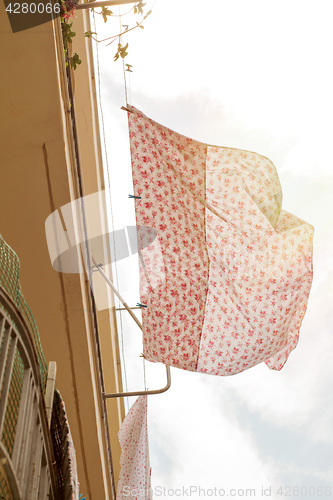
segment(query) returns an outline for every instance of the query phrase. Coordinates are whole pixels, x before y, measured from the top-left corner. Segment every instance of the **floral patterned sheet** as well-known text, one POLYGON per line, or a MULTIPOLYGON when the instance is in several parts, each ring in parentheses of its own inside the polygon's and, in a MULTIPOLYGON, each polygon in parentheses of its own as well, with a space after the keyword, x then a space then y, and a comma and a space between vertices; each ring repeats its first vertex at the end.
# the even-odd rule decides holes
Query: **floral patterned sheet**
POLYGON ((118 434, 120 444, 122 451, 120 463, 121 469, 118 481, 117 496, 117 500, 128 498, 132 499, 143 498, 150 500, 152 497, 149 454, 147 426, 147 396, 140 396, 130 409, 123 422, 120 430, 118 434))
POLYGON ((282 192, 276 168, 269 159, 256 153, 233 148, 211 146, 183 136, 155 122, 133 107, 128 105, 128 113, 140 267, 140 301, 148 307, 142 309, 143 323, 144 356, 148 360, 188 370, 218 375, 233 375, 264 361, 270 369, 280 370, 297 344, 301 323, 305 313, 312 280, 312 254, 313 226, 282 209, 282 192), (147 244, 148 231, 157 236, 147 244))

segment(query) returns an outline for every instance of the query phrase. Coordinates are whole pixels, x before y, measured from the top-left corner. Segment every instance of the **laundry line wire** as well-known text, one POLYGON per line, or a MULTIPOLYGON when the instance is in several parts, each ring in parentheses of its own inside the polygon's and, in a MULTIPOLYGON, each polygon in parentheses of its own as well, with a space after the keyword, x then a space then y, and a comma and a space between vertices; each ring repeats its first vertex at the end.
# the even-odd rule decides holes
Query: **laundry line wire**
MULTIPOLYGON (((123 57, 122 60, 122 67, 123 75, 124 89, 126 108, 129 104, 128 99, 128 91, 126 74, 125 65, 125 61, 123 57)), ((120 10, 120 6, 118 6, 119 18, 119 42, 122 46, 122 16, 120 10)), ((142 356, 143 376, 144 382, 144 386, 145 390, 147 390, 147 386, 146 367, 145 360, 144 356, 142 356)), ((131 90, 130 83, 130 76, 129 78, 129 91, 131 90)), ((130 72, 128 71, 129 75, 130 75, 130 72)))
MULTIPOLYGON (((100 120, 101 118, 103 145, 106 171, 107 175, 111 221, 113 230, 115 226, 114 218, 113 205, 111 195, 111 187, 110 172, 106 141, 105 124, 102 103, 101 82, 99 50, 98 43, 95 44, 96 54, 97 84, 98 92, 99 108, 100 120)), ((128 391, 128 387, 126 365, 124 353, 124 340, 123 327, 122 314, 120 310, 119 319, 120 341, 121 347, 123 371, 123 376, 126 392, 128 391)), ((117 289, 119 290, 119 277, 117 263, 115 242, 113 237, 113 250, 115 258, 114 266, 117 289)), ((97 31, 95 14, 93 10, 92 14, 94 25, 94 31, 97 31)), ((118 307, 120 307, 120 301, 117 297, 118 307)), ((127 405, 127 411, 129 408, 128 401, 126 397, 127 405)))
MULTIPOLYGON (((105 162, 105 166, 109 195, 109 202, 112 228, 115 229, 114 212, 112 198, 111 187, 110 168, 107 150, 106 132, 102 102, 101 81, 100 59, 98 43, 96 43, 96 60, 97 80, 97 84, 99 103, 99 110, 101 122, 101 132, 103 144, 105 162)), ((128 390, 128 384, 126 363, 125 356, 124 333, 124 329, 122 311, 120 310, 117 315, 119 321, 117 321, 119 327, 121 352, 123 371, 123 376, 126 393, 128 390)), ((115 271, 116 285, 118 290, 120 290, 120 285, 116 250, 115 241, 113 238, 113 250, 115 258, 113 265, 115 271)), ((126 105, 128 105, 128 93, 130 93, 130 88, 128 88, 126 77, 125 63, 123 58, 122 63, 122 69, 124 84, 124 90, 126 105)), ((144 386, 147 391, 146 370, 145 360, 142 356, 144 386)), ((96 33, 96 22, 95 13, 92 12, 94 26, 94 30, 96 33)), ((120 34, 122 31, 121 26, 122 20, 122 16, 120 13, 119 16, 120 34)), ((119 300, 117 297, 118 309, 122 307, 119 300)), ((127 411, 129 408, 129 403, 128 398, 126 398, 127 406, 127 411)), ((119 43, 122 43, 121 34, 119 37, 119 43)))

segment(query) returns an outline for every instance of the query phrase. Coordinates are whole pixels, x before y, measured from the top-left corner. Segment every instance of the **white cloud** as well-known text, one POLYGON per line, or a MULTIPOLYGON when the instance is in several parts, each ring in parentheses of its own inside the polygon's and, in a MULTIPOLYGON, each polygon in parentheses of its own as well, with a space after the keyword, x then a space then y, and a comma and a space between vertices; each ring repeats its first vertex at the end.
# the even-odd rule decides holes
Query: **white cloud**
POLYGON ((152 459, 154 486, 161 484, 173 488, 198 484, 203 488, 216 487, 223 488, 256 487, 264 482, 268 483, 274 481, 274 465, 263 461, 254 439, 246 427, 242 428, 239 421, 234 417, 228 390, 214 391, 217 385, 223 386, 224 380, 215 378, 215 384, 207 384, 204 375, 183 373, 173 369, 173 384, 172 391, 149 401, 149 412, 151 424, 151 437, 154 442, 152 459), (165 465, 172 462, 172 469, 165 475, 165 465), (164 460, 160 463, 159 454, 162 449, 164 460))

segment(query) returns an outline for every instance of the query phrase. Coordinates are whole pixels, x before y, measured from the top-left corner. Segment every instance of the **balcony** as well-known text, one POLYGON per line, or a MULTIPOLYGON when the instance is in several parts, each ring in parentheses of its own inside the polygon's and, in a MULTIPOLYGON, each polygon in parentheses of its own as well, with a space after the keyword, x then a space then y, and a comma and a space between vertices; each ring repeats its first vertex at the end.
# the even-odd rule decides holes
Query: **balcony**
MULTIPOLYGON (((48 377, 45 360, 42 351, 37 328, 31 312, 22 295, 19 284, 19 259, 0 236, 0 437, 0 498, 7 500, 15 499, 26 500, 62 499, 71 498, 78 487, 76 475, 75 456, 61 395, 54 389, 54 375, 48 377)), ((50 364, 54 370, 55 364, 50 364)))

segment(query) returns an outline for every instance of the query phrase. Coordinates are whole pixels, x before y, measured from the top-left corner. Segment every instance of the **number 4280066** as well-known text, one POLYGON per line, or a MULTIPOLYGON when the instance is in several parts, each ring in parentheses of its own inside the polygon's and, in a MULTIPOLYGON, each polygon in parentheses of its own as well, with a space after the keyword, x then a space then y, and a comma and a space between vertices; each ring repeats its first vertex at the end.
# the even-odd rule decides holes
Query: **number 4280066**
POLYGON ((31 2, 27 3, 11 3, 6 7, 6 11, 11 14, 32 14, 36 13, 41 14, 45 13, 49 14, 53 13, 55 14, 59 14, 61 10, 60 3, 57 2, 53 4, 49 2, 50 3, 36 2, 31 2))

